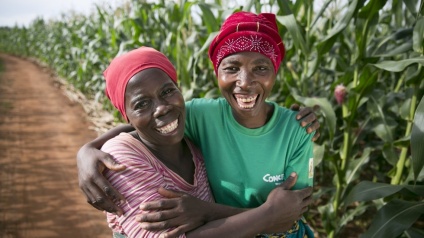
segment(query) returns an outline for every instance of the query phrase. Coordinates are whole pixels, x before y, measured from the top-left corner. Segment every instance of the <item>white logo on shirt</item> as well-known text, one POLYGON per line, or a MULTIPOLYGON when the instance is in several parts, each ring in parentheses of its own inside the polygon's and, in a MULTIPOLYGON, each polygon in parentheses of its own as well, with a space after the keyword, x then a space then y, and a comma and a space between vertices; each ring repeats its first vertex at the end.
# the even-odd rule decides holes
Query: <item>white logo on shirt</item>
POLYGON ((310 158, 309 161, 308 177, 310 179, 312 179, 314 176, 314 159, 312 158, 310 158))
POLYGON ((274 175, 267 174, 263 176, 263 180, 266 182, 271 183, 279 184, 284 181, 284 174, 274 175))

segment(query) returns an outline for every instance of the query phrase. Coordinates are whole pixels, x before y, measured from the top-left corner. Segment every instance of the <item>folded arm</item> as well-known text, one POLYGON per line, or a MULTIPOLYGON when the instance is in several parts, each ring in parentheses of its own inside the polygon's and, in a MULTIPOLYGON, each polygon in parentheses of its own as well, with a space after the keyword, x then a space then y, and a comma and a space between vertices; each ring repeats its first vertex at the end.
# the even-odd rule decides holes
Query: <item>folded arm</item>
POLYGON ((283 183, 274 189, 270 194, 266 202, 258 208, 248 209, 240 209, 218 204, 203 202, 203 204, 192 197, 183 193, 162 189, 158 192, 168 198, 156 201, 145 203, 139 207, 144 211, 150 211, 135 218, 145 230, 163 230, 172 227, 175 228, 167 233, 163 233, 164 237, 176 237, 184 233, 189 237, 228 237, 231 233, 231 237, 252 237, 257 234, 262 233, 268 233, 283 232, 291 228, 294 222, 300 218, 307 209, 312 200, 312 188, 310 187, 297 191, 290 190, 296 182, 297 176, 293 174, 283 183))

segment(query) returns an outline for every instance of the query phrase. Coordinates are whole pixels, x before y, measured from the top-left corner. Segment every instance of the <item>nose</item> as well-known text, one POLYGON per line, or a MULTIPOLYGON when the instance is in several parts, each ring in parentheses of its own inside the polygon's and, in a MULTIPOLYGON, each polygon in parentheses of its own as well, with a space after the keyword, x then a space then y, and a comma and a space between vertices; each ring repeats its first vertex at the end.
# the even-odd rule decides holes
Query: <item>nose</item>
POLYGON ((238 75, 237 77, 236 86, 237 86, 243 89, 247 89, 250 85, 251 86, 253 80, 252 79, 248 72, 244 71, 246 70, 241 70, 238 75))
POLYGON ((171 107, 169 104, 162 100, 160 100, 155 104, 156 106, 153 115, 156 118, 160 117, 165 115, 170 111, 171 107))

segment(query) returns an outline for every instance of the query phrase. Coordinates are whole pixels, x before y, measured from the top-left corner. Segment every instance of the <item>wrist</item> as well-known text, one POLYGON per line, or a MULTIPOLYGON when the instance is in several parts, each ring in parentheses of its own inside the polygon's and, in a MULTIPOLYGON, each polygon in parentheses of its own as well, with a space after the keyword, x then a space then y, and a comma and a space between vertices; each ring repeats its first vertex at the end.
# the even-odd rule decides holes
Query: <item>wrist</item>
POLYGON ((270 218, 272 213, 272 209, 270 205, 266 202, 259 206, 260 207, 256 208, 258 213, 259 213, 259 216, 263 218, 258 221, 260 229, 259 233, 263 234, 268 233, 269 233, 270 227, 270 226, 272 223, 272 219, 268 219, 266 218, 270 218))
POLYGON ((204 213, 204 218, 205 222, 208 222, 220 219, 225 218, 242 213, 251 209, 232 207, 215 203, 204 202, 207 203, 207 212, 204 213))

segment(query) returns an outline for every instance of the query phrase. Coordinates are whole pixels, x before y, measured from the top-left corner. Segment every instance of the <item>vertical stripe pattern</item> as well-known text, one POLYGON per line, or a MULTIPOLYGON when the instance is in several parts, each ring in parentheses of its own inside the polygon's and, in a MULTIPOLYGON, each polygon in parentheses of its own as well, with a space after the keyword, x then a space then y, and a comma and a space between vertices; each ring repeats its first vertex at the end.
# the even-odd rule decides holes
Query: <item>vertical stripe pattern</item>
MULTIPOLYGON (((135 220, 135 216, 143 212, 139 209, 139 205, 144 202, 158 200, 164 198, 156 192, 161 186, 167 188, 184 192, 206 201, 214 202, 209 185, 204 165, 203 158, 199 150, 187 139, 186 140, 193 156, 193 160, 195 167, 195 171, 193 184, 188 183, 173 171, 169 169, 148 150, 144 145, 129 134, 125 133, 121 134, 105 143, 101 150, 112 155, 117 162, 126 166, 126 170, 118 172, 107 170, 104 174, 110 182, 127 200, 126 204, 121 205, 124 212, 123 216, 119 217, 111 213, 107 213, 107 220, 111 229, 115 232, 119 232, 129 237, 157 237, 164 231, 152 232, 140 228, 139 223, 135 220)), ((179 237, 186 237, 184 235, 179 237)))

